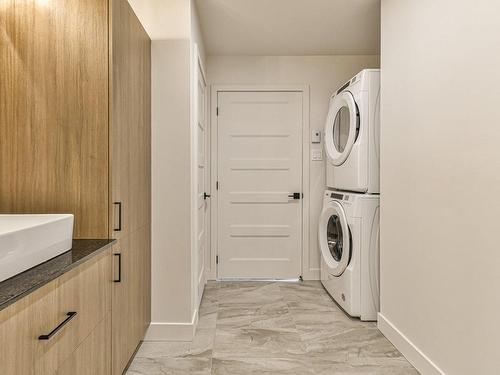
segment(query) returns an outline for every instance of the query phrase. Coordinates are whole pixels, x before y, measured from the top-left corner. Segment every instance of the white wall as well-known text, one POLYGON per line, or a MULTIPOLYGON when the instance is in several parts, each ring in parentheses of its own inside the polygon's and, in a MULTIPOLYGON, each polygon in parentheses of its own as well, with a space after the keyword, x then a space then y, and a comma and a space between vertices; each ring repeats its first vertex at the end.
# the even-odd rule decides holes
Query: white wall
POLYGON ((128 0, 152 40, 152 321, 146 340, 191 340, 197 322, 197 262, 204 261, 196 259, 197 253, 194 231, 196 206, 194 190, 196 186, 195 160, 192 151, 195 146, 194 139, 194 45, 196 44, 204 61, 204 46, 195 5, 192 0, 128 0))
POLYGON ((189 38, 191 33, 190 24, 191 17, 190 0, 128 0, 149 36, 153 40, 180 39, 189 38))
POLYGON ((205 64, 206 58, 205 44, 203 38, 202 32, 200 26, 199 16, 195 1, 194 0, 190 0, 191 19, 191 38, 192 42, 198 46, 199 53, 204 64, 205 64))
MULTIPOLYGON (((267 84, 306 84, 310 86, 310 130, 319 129, 323 131, 328 109, 329 98, 334 91, 363 68, 375 68, 379 66, 379 57, 374 55, 367 56, 292 56, 288 57, 270 56, 207 56, 207 74, 210 84, 246 84, 250 85, 267 84)), ((318 219, 322 206, 322 197, 325 186, 325 167, 324 162, 311 161, 308 166, 310 170, 310 192, 311 196, 309 216, 310 220, 309 241, 304 258, 305 262, 303 272, 304 278, 313 279, 319 279, 319 264, 320 256, 317 244, 317 227, 318 219)), ((307 145, 306 148, 322 148, 322 145, 307 145)))
POLYGON ((160 339, 171 335, 171 327, 164 324, 187 323, 192 322, 191 295, 191 193, 189 188, 191 183, 190 126, 190 47, 189 40, 165 40, 152 42, 152 328, 148 334, 148 339, 160 339))
POLYGON ((499 239, 500 205, 500 1, 382 0, 382 16, 381 199, 381 329, 424 374, 443 372, 447 374, 500 374, 500 252, 499 239))

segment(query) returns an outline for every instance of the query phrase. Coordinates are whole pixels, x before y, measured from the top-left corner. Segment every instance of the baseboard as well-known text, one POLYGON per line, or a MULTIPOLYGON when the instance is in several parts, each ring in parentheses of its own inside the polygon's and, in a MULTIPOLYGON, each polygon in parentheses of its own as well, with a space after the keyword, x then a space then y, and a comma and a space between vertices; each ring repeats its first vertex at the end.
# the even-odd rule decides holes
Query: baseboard
POLYGON ((421 374, 428 375, 445 375, 445 373, 434 363, 417 347, 387 319, 380 313, 378 315, 378 328, 383 334, 406 358, 421 374))
POLYGON ((198 310, 195 310, 191 322, 182 323, 158 322, 152 322, 147 331, 144 341, 192 341, 193 339, 198 321, 198 310))
POLYGON ((320 280, 320 269, 310 269, 308 270, 304 270, 302 275, 303 279, 303 280, 310 281, 315 281, 320 280))

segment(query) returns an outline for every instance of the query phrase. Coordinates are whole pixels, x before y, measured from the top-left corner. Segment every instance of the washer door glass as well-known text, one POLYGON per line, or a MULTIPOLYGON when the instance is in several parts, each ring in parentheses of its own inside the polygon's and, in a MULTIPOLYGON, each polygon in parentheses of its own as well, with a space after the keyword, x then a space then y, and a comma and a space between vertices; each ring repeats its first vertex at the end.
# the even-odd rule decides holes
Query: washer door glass
POLYGON ((329 250, 331 255, 335 261, 340 262, 342 258, 343 250, 343 233, 342 228, 339 217, 336 215, 332 215, 328 221, 327 230, 327 242, 329 250))
POLYGON ((340 203, 336 201, 332 201, 327 203, 322 212, 320 218, 318 233, 319 242, 323 260, 327 267, 329 273, 335 276, 340 276, 348 266, 351 258, 351 245, 352 243, 350 231, 344 211, 340 203))

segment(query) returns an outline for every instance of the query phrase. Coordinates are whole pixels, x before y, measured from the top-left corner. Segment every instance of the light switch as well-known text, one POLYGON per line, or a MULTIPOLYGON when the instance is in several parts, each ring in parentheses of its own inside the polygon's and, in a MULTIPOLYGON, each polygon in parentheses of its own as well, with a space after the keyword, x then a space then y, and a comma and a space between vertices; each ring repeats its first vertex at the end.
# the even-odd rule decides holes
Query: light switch
POLYGON ((323 159, 323 150, 321 149, 315 149, 311 150, 311 160, 314 161, 322 161, 323 159))
POLYGON ((313 130, 311 136, 311 143, 313 144, 317 144, 321 143, 321 131, 319 130, 313 130))

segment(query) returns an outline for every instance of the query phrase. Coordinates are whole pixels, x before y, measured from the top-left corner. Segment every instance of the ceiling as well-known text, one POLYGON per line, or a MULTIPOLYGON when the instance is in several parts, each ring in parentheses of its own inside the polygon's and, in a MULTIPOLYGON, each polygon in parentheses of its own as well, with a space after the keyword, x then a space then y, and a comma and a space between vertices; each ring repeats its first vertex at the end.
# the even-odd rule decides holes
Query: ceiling
POLYGON ((197 7, 206 50, 209 55, 313 55, 380 54, 380 0, 196 0, 197 7))

